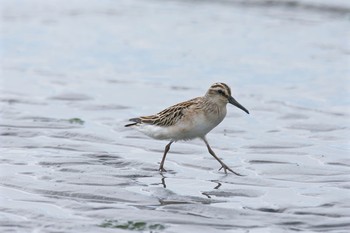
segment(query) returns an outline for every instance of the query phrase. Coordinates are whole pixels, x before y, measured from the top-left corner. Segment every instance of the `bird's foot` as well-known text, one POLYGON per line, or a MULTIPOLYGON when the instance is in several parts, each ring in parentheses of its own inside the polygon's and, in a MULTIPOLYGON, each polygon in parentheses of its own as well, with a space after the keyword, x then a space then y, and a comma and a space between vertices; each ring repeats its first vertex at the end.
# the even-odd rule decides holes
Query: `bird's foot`
POLYGON ((168 172, 161 166, 159 169, 160 173, 164 172, 168 172))
POLYGON ((219 172, 222 168, 224 170, 225 174, 227 174, 227 170, 228 170, 234 174, 238 176, 243 176, 240 174, 235 172, 231 169, 225 164, 222 164, 222 166, 219 170, 219 172))

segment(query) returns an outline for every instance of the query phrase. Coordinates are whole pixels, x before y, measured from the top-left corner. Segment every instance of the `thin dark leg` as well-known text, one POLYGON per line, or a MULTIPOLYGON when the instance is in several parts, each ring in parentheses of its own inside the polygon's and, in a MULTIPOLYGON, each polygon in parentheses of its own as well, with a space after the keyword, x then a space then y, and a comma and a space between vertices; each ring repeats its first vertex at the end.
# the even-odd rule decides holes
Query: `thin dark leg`
POLYGON ((164 166, 164 164, 166 157, 167 154, 170 149, 171 144, 175 141, 171 141, 166 145, 163 157, 160 164, 159 171, 162 172, 166 172, 166 171, 163 166, 164 166))
POLYGON ((224 169, 224 171, 227 175, 227 170, 228 170, 233 173, 239 176, 241 176, 240 174, 235 172, 231 169, 223 162, 219 159, 211 148, 209 144, 206 139, 207 138, 202 138, 202 139, 205 143, 210 154, 220 163, 222 167, 218 170, 224 169))

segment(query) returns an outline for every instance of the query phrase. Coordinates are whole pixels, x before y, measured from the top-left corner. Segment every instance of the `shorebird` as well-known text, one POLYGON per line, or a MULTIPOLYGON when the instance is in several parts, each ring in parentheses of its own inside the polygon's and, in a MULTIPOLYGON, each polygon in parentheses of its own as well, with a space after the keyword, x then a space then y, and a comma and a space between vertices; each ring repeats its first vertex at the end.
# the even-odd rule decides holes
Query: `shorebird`
POLYGON ((125 125, 125 127, 134 127, 148 136, 155 139, 164 140, 170 140, 170 142, 166 145, 159 169, 160 172, 167 172, 164 168, 164 163, 168 152, 172 143, 181 140, 189 140, 199 138, 204 141, 210 154, 220 163, 221 167, 219 172, 222 168, 227 175, 227 170, 237 175, 241 175, 235 172, 219 159, 211 148, 206 138, 206 134, 222 122, 226 115, 226 105, 229 103, 239 108, 249 115, 249 111, 234 99, 231 95, 231 90, 229 86, 224 83, 213 83, 204 96, 195 98, 172 106, 154 115, 137 117, 129 119, 132 123, 125 125))

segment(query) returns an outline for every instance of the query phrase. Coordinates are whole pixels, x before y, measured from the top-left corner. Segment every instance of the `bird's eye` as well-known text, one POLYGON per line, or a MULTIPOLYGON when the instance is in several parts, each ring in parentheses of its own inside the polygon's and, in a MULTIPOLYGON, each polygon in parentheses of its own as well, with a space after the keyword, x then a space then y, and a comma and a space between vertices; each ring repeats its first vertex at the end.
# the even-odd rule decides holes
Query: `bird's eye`
POLYGON ((221 90, 216 91, 221 95, 224 95, 224 92, 221 90))

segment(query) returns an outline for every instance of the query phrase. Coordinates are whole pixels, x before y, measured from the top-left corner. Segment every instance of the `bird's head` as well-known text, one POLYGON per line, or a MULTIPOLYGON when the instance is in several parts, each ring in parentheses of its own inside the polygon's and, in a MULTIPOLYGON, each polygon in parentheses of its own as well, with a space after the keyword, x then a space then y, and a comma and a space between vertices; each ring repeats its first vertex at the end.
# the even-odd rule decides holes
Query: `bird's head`
POLYGON ((210 87, 205 96, 211 100, 219 104, 225 104, 229 103, 239 108, 249 114, 249 111, 245 108, 233 98, 231 94, 231 90, 229 86, 228 85, 224 83, 218 82, 219 83, 215 83, 210 87))

